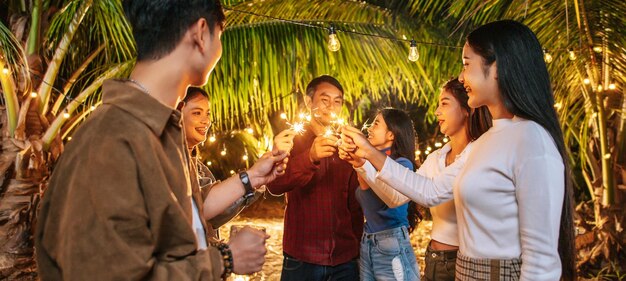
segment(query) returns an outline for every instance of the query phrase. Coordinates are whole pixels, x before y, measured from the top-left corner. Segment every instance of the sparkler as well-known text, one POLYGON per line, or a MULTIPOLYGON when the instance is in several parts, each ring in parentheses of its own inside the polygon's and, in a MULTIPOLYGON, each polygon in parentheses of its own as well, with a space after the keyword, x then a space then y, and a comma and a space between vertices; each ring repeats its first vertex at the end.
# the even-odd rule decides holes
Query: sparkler
POLYGON ((310 122, 311 118, 310 114, 303 113, 299 113, 298 116, 298 121, 292 123, 288 122, 286 124, 290 126, 290 129, 300 135, 302 135, 306 130, 304 129, 306 122, 310 122))

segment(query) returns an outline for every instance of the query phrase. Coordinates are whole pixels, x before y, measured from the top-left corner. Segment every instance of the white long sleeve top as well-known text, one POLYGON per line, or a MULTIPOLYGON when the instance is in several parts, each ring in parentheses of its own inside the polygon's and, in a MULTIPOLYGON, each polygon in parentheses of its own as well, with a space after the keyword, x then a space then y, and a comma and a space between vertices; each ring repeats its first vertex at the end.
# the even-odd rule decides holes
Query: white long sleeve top
POLYGON ((465 166, 459 175, 455 184, 454 193, 460 240, 460 251, 463 255, 475 258, 504 259, 522 258, 521 280, 559 280, 561 273, 561 264, 558 252, 558 243, 560 219, 564 195, 564 167, 562 159, 553 140, 547 131, 537 123, 517 117, 511 119, 501 119, 493 120, 493 127, 474 142, 472 150, 465 166))
MULTIPOLYGON (((448 182, 450 186, 444 186, 445 190, 440 193, 434 193, 437 197, 428 199, 421 196, 419 190, 413 187, 415 180, 404 182, 407 186, 399 186, 400 190, 406 191, 405 195, 386 183, 381 177, 376 177, 377 173, 376 169, 368 161, 363 166, 355 169, 368 184, 377 195, 391 208, 402 205, 411 200, 430 208, 433 221, 431 239, 450 245, 458 246, 459 244, 455 206, 453 201, 444 201, 450 199, 453 187, 452 182, 448 182)), ((440 175, 446 169, 445 160, 447 153, 452 149, 447 143, 444 147, 431 153, 416 172, 416 177, 422 177, 432 180, 440 175)), ((456 156, 455 162, 459 162, 459 168, 466 161, 471 147, 471 142, 460 154, 456 156)), ((397 168, 390 165, 385 165, 382 170, 397 168)), ((457 167, 451 171, 460 171, 457 167)))

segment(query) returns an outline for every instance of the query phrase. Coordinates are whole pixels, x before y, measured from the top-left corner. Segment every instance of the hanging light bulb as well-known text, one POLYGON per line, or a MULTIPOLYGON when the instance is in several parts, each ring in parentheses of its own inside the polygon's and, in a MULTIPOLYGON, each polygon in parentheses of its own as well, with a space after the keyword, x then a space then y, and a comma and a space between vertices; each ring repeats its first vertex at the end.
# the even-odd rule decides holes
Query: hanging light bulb
POLYGON ((68 119, 70 116, 70 114, 66 109, 63 114, 63 118, 68 119))
POLYGON ((225 144, 223 144, 223 148, 221 152, 220 151, 221 156, 225 156, 227 152, 226 149, 225 144))
POLYGON ((414 62, 418 60, 419 58, 419 54, 417 48, 417 44, 415 40, 411 40, 410 43, 410 48, 408 58, 408 60, 414 62))
POLYGON ((603 86, 602 85, 598 85, 597 90, 598 92, 602 92, 603 90, 603 86))
POLYGON ((286 113, 281 113, 280 116, 281 119, 287 119, 287 117, 286 113))
POLYGON ((613 90, 617 89, 616 88, 616 85, 614 83, 610 83, 612 84, 609 84, 608 89, 613 90))
POLYGON ((91 111, 94 111, 96 108, 96 106, 92 105, 90 108, 91 111))
POLYGON ((441 142, 437 142, 433 145, 435 145, 435 147, 440 148, 438 147, 442 147, 442 143, 441 142))
POLYGON ((569 49, 568 54, 568 58, 573 61, 574 60, 576 59, 576 53, 571 49, 569 49))
POLYGON ((332 25, 329 29, 329 32, 328 47, 330 51, 335 52, 339 50, 341 46, 341 45, 337 37, 337 35, 334 27, 332 25))
POLYGON ((207 161, 207 165, 210 166, 212 165, 212 161, 207 161))
POLYGON ((593 46, 593 52, 594 50, 597 54, 598 53, 602 52, 602 47, 600 46, 595 46, 594 48, 593 46))
POLYGON ((416 157, 417 156, 421 155, 422 152, 420 150, 416 150, 415 153, 416 157))
POLYGON ((230 170, 230 174, 233 175, 235 174, 235 171, 234 170, 230 170))
POLYGON ((2 73, 5 74, 9 74, 9 69, 7 68, 3 68, 2 73))
POLYGON ((446 143, 450 140, 446 137, 445 137, 441 140, 445 143, 446 143))
POLYGON ((216 141, 216 139, 215 135, 211 135, 209 138, 209 141, 212 143, 216 141))
POLYGON ((543 49, 544 57, 544 61, 547 63, 551 63, 553 59, 552 55, 549 53, 547 49, 543 49))
POLYGON ((37 92, 34 91, 30 93, 32 94, 30 95, 32 98, 36 98, 38 96, 37 92))
POLYGON ((590 79, 586 78, 584 80, 583 78, 583 83, 587 85, 590 84, 590 79))
POLYGON ((254 131, 251 127, 247 127, 246 130, 247 133, 249 134, 253 134, 254 132, 254 131))
POLYGON ((249 159, 248 155, 246 154, 245 153, 242 157, 243 160, 246 161, 249 159))

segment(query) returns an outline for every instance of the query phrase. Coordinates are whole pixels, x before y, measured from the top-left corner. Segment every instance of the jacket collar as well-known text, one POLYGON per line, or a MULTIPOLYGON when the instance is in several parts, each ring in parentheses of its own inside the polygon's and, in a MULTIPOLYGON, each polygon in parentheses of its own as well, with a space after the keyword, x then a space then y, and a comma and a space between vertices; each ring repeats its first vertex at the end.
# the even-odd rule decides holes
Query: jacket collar
POLYGON ((182 129, 182 121, 180 112, 163 104, 148 94, 136 88, 131 86, 123 80, 115 79, 110 79, 103 82, 103 96, 102 98, 103 104, 109 104, 117 107, 129 113, 147 125, 155 134, 160 136, 163 132, 171 117, 173 123, 182 129))

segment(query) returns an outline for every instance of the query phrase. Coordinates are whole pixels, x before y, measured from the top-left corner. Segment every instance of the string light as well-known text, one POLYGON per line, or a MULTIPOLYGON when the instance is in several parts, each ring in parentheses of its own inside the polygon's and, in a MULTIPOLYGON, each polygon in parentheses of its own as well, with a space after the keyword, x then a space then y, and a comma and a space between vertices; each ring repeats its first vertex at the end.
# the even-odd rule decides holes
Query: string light
POLYGON ((9 74, 9 69, 7 68, 3 68, 2 73, 6 75, 7 74, 9 74))
POLYGON ((547 49, 543 49, 544 57, 544 61, 547 63, 551 63, 553 59, 552 55, 549 53, 547 49))
POLYGON ((609 84, 608 89, 613 90, 617 89, 616 88, 616 85, 614 83, 610 83, 612 84, 609 84))
POLYGON ((339 50, 341 46, 341 45, 337 37, 337 35, 334 27, 330 25, 329 32, 328 47, 330 51, 335 52, 339 50))
POLYGON ((414 62, 418 60, 419 58, 419 54, 417 48, 417 43, 415 40, 411 40, 410 43, 410 47, 409 51, 408 60, 414 62))
POLYGON ((446 137, 445 137, 441 140, 445 143, 446 143, 450 140, 446 137))
POLYGON ((430 152, 432 149, 432 147, 428 146, 426 149, 427 152, 430 152))
POLYGON ((598 92, 602 92, 603 90, 603 86, 602 85, 598 85, 597 90, 598 92))
POLYGON ((208 166, 212 166, 212 161, 208 161, 206 162, 208 166))
POLYGON ((96 106, 92 105, 90 108, 91 111, 94 111, 96 108, 96 106))
POLYGON ((442 143, 438 142, 437 142, 433 145, 438 148, 441 147, 442 147, 442 143))
POLYGON ((243 160, 246 161, 249 159, 248 155, 246 154, 245 153, 242 157, 243 160))
POLYGON ((426 155, 427 155, 431 152, 428 150, 427 150, 423 153, 426 155))
POLYGON ((67 119, 70 118, 70 114, 66 109, 63 114, 63 118, 67 119))
POLYGON ((216 141, 216 139, 215 135, 211 135, 209 138, 209 142, 212 143, 216 141))
POLYGON ((230 170, 230 174, 233 175, 235 174, 235 171, 234 170, 230 170))
POLYGON ((583 78, 583 83, 587 85, 590 84, 590 79, 586 78, 584 80, 583 78))
POLYGON ((254 133, 254 130, 250 127, 248 127, 245 129, 247 133, 252 134, 254 133))
POLYGON ((287 117, 286 112, 285 114, 284 112, 280 114, 280 118, 283 119, 287 119, 287 117))
POLYGON ((562 105, 561 102, 558 102, 554 104, 554 108, 557 109, 561 109, 562 105))
POLYGON ((72 138, 70 135, 67 139, 67 141, 71 141, 72 139, 72 138))
POLYGON ((30 95, 32 98, 36 98, 38 96, 37 92, 33 91, 33 93, 32 91, 30 95))
POLYGON ((227 153, 226 149, 225 144, 223 144, 223 148, 221 152, 220 151, 221 156, 225 156, 227 153))
POLYGON ((593 46, 593 52, 594 50, 597 54, 598 53, 602 52, 602 47, 600 46, 595 46, 594 48, 593 46))
POLYGON ((417 156, 421 155, 421 151, 420 150, 416 150, 415 153, 416 157, 417 156))
POLYGON ((571 49, 569 49, 568 52, 569 55, 568 56, 569 59, 573 61, 574 60, 576 59, 576 53, 571 49))

